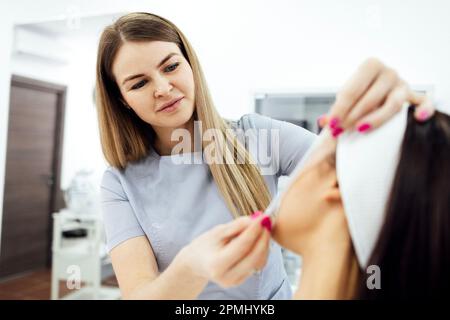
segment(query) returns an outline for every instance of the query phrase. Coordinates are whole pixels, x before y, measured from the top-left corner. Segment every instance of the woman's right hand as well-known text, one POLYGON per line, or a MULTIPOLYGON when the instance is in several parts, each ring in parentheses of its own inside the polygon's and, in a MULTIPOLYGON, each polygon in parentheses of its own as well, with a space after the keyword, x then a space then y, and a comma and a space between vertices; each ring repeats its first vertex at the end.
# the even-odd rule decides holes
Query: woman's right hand
POLYGON ((182 249, 180 253, 185 263, 191 270, 197 276, 214 282, 225 288, 241 284, 248 277, 253 274, 255 270, 259 270, 263 268, 266 263, 269 250, 270 238, 270 218, 261 214, 253 218, 247 217, 241 217, 236 219, 229 223, 219 225, 204 233, 195 239, 188 245, 182 249))

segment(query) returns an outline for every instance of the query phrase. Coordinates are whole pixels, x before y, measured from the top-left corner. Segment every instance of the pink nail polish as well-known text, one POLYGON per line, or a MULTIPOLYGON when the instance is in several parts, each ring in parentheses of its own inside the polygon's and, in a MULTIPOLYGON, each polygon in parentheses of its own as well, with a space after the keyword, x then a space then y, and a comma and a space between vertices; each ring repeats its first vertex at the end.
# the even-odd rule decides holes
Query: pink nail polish
POLYGON ((370 130, 372 126, 368 123, 364 123, 360 125, 359 125, 357 129, 360 133, 366 132, 366 131, 370 130))
POLYGON ((424 121, 428 119, 429 114, 427 110, 423 110, 421 111, 420 111, 418 115, 418 119, 421 121, 424 121))
POLYGON ((337 128, 332 129, 332 135, 335 139, 336 138, 344 131, 344 129, 340 127, 335 127, 337 128))
POLYGON ((271 231, 272 225, 271 220, 269 216, 265 216, 261 221, 261 223, 262 227, 266 228, 270 233, 271 231))
POLYGON ((339 123, 339 119, 337 117, 333 117, 330 121, 329 125, 331 129, 335 129, 337 128, 339 123))
POLYGON ((261 215, 263 213, 260 211, 256 211, 251 215, 251 219, 255 219, 261 215))

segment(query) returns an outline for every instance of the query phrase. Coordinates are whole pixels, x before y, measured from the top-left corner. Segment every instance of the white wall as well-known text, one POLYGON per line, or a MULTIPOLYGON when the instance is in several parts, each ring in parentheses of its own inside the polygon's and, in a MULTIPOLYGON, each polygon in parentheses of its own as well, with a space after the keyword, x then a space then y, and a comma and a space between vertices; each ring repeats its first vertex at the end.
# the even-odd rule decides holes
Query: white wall
MULTIPOLYGON (((92 103, 92 88, 94 80, 95 47, 84 48, 76 54, 77 58, 69 66, 51 68, 46 71, 36 65, 36 61, 10 60, 10 50, 12 39, 12 24, 53 19, 67 13, 68 8, 78 7, 81 15, 112 13, 126 11, 149 11, 163 16, 176 23, 194 46, 201 62, 216 105, 223 116, 234 118, 253 110, 253 93, 259 91, 286 91, 299 89, 323 87, 339 87, 362 60, 369 56, 377 56, 394 68, 412 85, 434 85, 436 97, 450 105, 450 36, 450 2, 443 0, 388 1, 356 0, 339 1, 327 0, 296 1, 292 0, 262 1, 188 1, 176 0, 168 2, 156 1, 107 1, 95 0, 61 1, 51 0, 33 1, 17 0, 7 4, 0 1, 0 36, 2 40, 0 75, 0 194, 3 194, 9 90, 10 69, 15 73, 68 85, 62 176, 62 187, 66 186, 74 172, 81 168, 94 167, 100 175, 105 165, 99 147, 95 113, 92 103)), ((3 203, 0 196, 0 224, 3 203)))

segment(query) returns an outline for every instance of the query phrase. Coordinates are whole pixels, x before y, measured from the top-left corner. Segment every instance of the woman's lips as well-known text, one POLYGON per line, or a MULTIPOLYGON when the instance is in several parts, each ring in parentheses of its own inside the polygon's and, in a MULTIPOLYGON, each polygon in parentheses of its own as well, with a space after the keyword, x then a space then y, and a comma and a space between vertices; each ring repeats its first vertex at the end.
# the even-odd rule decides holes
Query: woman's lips
POLYGON ((180 99, 174 103, 158 111, 159 112, 171 112, 177 109, 180 104, 180 103, 184 98, 184 97, 180 99))

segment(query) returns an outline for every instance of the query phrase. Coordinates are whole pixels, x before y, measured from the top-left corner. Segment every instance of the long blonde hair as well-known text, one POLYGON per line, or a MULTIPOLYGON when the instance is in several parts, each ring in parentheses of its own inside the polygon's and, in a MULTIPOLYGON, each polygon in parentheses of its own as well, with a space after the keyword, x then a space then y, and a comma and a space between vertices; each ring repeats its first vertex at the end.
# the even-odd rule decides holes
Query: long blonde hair
MULTIPOLYGON (((123 170, 129 162, 137 161, 147 156, 151 150, 150 145, 155 134, 150 125, 138 117, 135 113, 124 107, 119 89, 112 73, 112 64, 119 48, 126 41, 162 41, 175 43, 191 66, 195 83, 195 116, 202 123, 202 134, 209 129, 214 129, 220 133, 211 143, 215 144, 216 150, 224 150, 227 156, 232 157, 232 163, 219 164, 213 161, 208 161, 209 167, 213 177, 228 207, 235 217, 249 214, 257 210, 265 210, 270 201, 270 193, 257 165, 252 161, 249 153, 232 132, 227 121, 220 116, 215 108, 206 83, 200 64, 192 47, 181 31, 171 22, 159 16, 148 13, 139 12, 125 15, 120 18, 114 23, 104 29, 99 42, 96 71, 96 98, 101 144, 104 155, 108 163, 112 166, 123 170)), ((206 147, 207 143, 202 142, 202 150, 206 147)))

